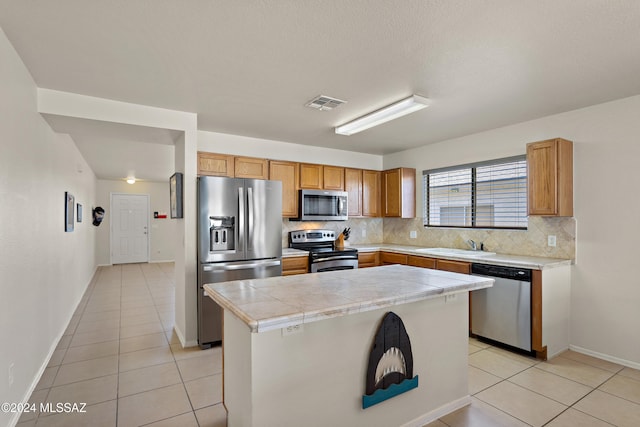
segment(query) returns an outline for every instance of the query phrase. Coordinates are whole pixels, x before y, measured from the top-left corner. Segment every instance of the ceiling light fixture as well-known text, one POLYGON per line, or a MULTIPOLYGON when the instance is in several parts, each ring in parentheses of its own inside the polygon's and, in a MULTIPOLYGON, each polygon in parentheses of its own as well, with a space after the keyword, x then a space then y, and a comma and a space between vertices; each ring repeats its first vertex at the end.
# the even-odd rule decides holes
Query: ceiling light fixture
POLYGON ((430 99, 417 95, 413 95, 409 97, 375 111, 345 124, 335 127, 335 133, 348 136, 403 116, 422 109, 430 105, 430 99))
POLYGON ((134 184, 136 182, 136 178, 134 177, 128 177, 126 180, 127 183, 130 184, 134 184))

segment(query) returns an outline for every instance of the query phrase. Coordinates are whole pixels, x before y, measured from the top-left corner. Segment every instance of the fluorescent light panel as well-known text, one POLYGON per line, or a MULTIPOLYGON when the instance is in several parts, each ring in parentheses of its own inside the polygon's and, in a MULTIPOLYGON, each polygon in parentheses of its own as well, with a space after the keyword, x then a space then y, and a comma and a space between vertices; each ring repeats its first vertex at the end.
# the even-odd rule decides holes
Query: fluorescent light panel
POLYGON ((335 128, 335 133, 348 136, 403 116, 427 107, 430 103, 429 99, 417 95, 413 95, 407 98, 390 105, 335 128))

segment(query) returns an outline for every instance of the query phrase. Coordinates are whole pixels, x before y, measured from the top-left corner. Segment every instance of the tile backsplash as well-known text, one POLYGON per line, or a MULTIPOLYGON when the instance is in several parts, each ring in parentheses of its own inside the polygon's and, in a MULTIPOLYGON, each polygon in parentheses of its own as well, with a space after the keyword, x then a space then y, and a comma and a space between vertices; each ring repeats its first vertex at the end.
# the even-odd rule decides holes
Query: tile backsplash
POLYGON ((346 221, 327 221, 323 222, 301 221, 291 221, 287 219, 283 219, 283 248, 289 247, 288 236, 290 231, 306 229, 328 229, 340 233, 346 228, 351 228, 350 238, 345 244, 358 244, 379 243, 383 242, 383 218, 352 218, 346 221))
POLYGON ((486 250, 503 254, 575 259, 576 255, 576 218, 561 218, 529 217, 528 230, 467 229, 445 228, 424 228, 422 218, 407 219, 387 218, 353 218, 346 221, 338 221, 316 222, 283 220, 283 247, 289 247, 288 236, 290 231, 305 229, 330 229, 338 233, 350 226, 351 234, 347 244, 385 243, 429 247, 442 247, 468 249, 467 240, 472 239, 479 244, 484 243, 486 250), (556 247, 549 247, 546 238, 550 235, 556 235, 556 247), (416 231, 416 238, 410 238, 410 231, 416 231))
POLYGON ((552 218, 542 217, 529 217, 528 230, 468 229, 444 228, 424 228, 422 218, 408 219, 385 218, 383 225, 383 241, 387 243, 431 247, 443 247, 463 249, 470 249, 466 241, 470 239, 485 245, 485 250, 503 254, 575 259, 576 253, 576 219, 571 217, 552 218), (547 240, 548 235, 556 235, 556 247, 550 247, 547 240), (413 239, 409 237, 411 231, 416 231, 417 237, 413 239))

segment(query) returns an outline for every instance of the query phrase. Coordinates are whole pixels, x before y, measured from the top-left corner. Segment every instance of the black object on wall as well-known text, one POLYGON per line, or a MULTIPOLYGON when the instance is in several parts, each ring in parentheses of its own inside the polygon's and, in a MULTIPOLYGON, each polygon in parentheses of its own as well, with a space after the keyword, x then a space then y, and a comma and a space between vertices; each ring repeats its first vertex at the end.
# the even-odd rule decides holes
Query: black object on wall
POLYGON ((92 212, 93 220, 93 222, 92 222, 94 226, 99 226, 101 223, 104 217, 105 211, 102 207, 98 206, 99 207, 94 208, 92 212))

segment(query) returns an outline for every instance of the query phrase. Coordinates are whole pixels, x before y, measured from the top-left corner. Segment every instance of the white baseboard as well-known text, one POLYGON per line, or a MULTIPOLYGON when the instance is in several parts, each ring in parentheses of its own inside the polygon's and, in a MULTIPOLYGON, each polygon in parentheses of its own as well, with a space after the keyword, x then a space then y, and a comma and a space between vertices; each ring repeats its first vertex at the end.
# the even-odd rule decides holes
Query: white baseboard
POLYGON ((400 427, 421 427, 434 421, 459 409, 471 404, 471 397, 468 395, 464 397, 453 401, 429 412, 405 424, 400 427))
POLYGON ((640 370, 640 363, 619 358, 610 355, 597 352, 586 349, 578 346, 570 345, 569 348, 573 351, 601 359, 607 361, 628 367, 635 369, 640 370))
POLYGON ((175 325, 173 329, 177 336, 183 348, 194 347, 198 345, 198 344, 197 340, 189 341, 185 340, 183 332, 176 326, 175 325))
MULTIPOLYGON (((63 329, 60 332, 55 340, 54 340, 44 361, 40 367, 31 384, 27 389, 22 401, 24 404, 28 403, 32 394, 39 382, 51 359, 71 320, 89 287, 95 278, 97 270, 99 266, 96 265, 89 281, 86 285, 84 290, 75 303, 73 309, 68 317, 63 329)), ((8 426, 14 427, 18 422, 22 414, 18 410, 10 420, 8 426)))
MULTIPOLYGON (((172 263, 176 261, 173 259, 169 259, 171 260, 158 260, 148 261, 149 264, 158 263, 172 263)), ((110 267, 114 265, 115 264, 99 264, 96 266, 101 267, 110 267)))
POLYGON ((549 360, 557 356, 570 349, 570 347, 566 347, 559 350, 552 354, 548 353, 547 355, 547 359, 549 360))

